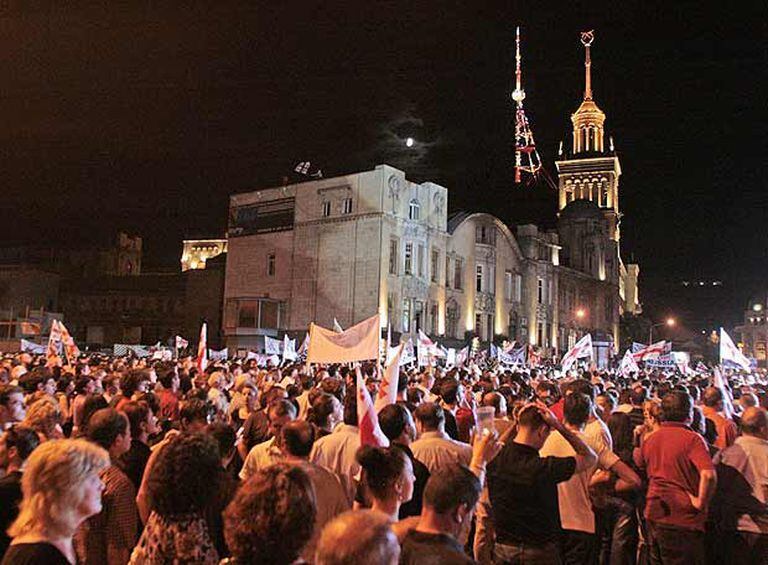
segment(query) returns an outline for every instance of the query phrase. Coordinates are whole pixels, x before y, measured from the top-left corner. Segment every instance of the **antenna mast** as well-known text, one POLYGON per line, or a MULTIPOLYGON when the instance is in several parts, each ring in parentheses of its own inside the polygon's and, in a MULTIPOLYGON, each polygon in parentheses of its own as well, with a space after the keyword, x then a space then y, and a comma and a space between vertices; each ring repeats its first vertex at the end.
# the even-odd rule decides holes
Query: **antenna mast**
POLYGON ((515 183, 520 184, 523 171, 536 178, 542 164, 535 145, 533 134, 523 108, 523 101, 525 97, 525 93, 522 87, 522 78, 520 44, 520 30, 519 25, 516 29, 516 87, 512 94, 512 99, 516 102, 515 125, 515 183))

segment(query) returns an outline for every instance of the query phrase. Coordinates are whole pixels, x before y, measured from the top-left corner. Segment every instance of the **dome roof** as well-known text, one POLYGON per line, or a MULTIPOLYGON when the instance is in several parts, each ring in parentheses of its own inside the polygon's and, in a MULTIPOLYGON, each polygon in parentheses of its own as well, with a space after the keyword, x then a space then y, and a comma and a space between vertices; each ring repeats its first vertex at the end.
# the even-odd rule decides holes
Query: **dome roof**
POLYGON ((602 220, 604 217, 602 212, 598 206, 592 201, 584 199, 577 199, 568 204, 560 213, 560 219, 593 219, 602 220))

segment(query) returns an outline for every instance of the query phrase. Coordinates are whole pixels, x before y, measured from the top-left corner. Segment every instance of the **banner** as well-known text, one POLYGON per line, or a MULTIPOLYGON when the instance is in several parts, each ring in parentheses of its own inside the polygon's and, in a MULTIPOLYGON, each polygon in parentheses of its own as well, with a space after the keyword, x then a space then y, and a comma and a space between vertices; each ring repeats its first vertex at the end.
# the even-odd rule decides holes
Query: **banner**
POLYGON ((592 341, 591 334, 586 334, 564 355, 561 361, 561 368, 562 372, 567 372, 576 361, 581 358, 588 357, 591 359, 593 355, 592 341))
POLYGON ((266 336, 264 337, 265 343, 265 353, 268 355, 276 355, 281 356, 282 352, 283 341, 266 336))
POLYGON ((729 361, 748 371, 752 368, 751 367, 749 359, 739 350, 725 330, 721 326, 720 331, 720 360, 721 364, 725 361, 729 361))
POLYGON ((377 314, 340 333, 324 328, 313 323, 310 326, 310 337, 309 350, 307 358, 307 363, 333 363, 348 362, 377 359, 379 350, 380 320, 379 315, 377 314))
POLYGON ((228 358, 228 348, 225 348, 219 351, 213 350, 208 350, 208 353, 210 361, 226 361, 228 358))
POLYGON ((23 352, 27 352, 33 354, 42 354, 46 352, 46 346, 29 341, 25 339, 20 339, 20 350, 23 352))
POLYGON ((505 350, 501 348, 497 348, 497 358, 500 363, 506 365, 524 365, 525 361, 526 347, 527 346, 523 345, 516 348, 505 350))
POLYGON ((39 335, 41 332, 41 324, 34 322, 23 321, 19 323, 20 327, 21 333, 23 335, 39 335))

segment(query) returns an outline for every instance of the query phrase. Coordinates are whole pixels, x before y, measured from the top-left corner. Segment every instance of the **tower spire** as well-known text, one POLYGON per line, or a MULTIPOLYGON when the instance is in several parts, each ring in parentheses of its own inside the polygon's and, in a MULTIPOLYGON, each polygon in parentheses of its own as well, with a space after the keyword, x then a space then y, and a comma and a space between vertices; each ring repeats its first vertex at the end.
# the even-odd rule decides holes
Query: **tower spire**
POLYGON ((536 149, 534 137, 523 108, 523 101, 525 97, 525 93, 522 87, 522 72, 520 42, 520 30, 519 25, 516 29, 516 86, 511 98, 516 102, 515 125, 515 182, 520 183, 523 170, 533 176, 537 175, 541 167, 541 160, 536 149))
POLYGON ((585 83, 584 100, 592 100, 591 75, 591 56, 590 49, 591 45, 594 40, 594 30, 590 30, 581 33, 581 41, 585 48, 585 83))

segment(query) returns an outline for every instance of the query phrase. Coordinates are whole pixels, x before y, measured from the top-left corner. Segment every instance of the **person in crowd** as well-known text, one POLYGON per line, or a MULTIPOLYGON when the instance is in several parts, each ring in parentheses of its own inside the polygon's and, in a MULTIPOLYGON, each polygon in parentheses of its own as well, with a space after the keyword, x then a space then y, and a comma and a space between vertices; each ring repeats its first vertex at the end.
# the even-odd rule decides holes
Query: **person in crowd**
POLYGON ((260 396, 261 409, 255 411, 250 414, 243 425, 241 439, 238 448, 244 461, 248 454, 253 447, 270 439, 272 436, 268 414, 268 409, 275 401, 288 398, 286 390, 279 386, 272 386, 260 396))
POLYGON ((390 441, 390 447, 402 450, 409 459, 414 472, 415 480, 411 499, 402 503, 400 507, 399 518, 403 519, 412 516, 417 516, 421 515, 423 492, 430 474, 428 468, 420 461, 416 459, 410 447, 416 437, 416 427, 411 414, 406 406, 398 403, 385 406, 379 411, 378 416, 381 429, 390 441))
POLYGON ((24 392, 21 387, 13 385, 6 384, 0 386, 0 432, 5 431, 14 424, 22 422, 26 416, 26 410, 24 402, 24 392))
POLYGON ((293 403, 285 399, 278 399, 269 406, 267 412, 269 420, 269 430, 271 438, 253 447, 247 455, 240 473, 240 479, 245 480, 256 472, 277 462, 282 458, 282 452, 280 446, 280 431, 284 425, 296 419, 296 409, 293 403))
POLYGON ((714 458, 718 479, 717 491, 713 502, 719 532, 718 539, 722 562, 728 561, 745 565, 755 565, 768 563, 768 412, 760 407, 748 407, 741 416, 741 436, 736 438, 733 445, 722 450, 714 458))
POLYGON ((608 392, 607 392, 597 395, 595 405, 596 410, 599 418, 607 423, 607 421, 617 408, 617 397, 608 392))
POLYGON ((360 468, 356 455, 361 444, 358 423, 356 397, 356 391, 353 386, 344 396, 343 415, 343 423, 337 426, 332 433, 316 440, 309 460, 337 474, 340 479, 350 501, 354 500, 360 468))
POLYGON ((130 556, 130 564, 137 565, 151 563, 177 563, 216 564, 220 557, 212 540, 205 517, 206 511, 219 494, 220 480, 222 472, 218 446, 213 438, 207 434, 199 432, 185 432, 172 437, 159 453, 147 486, 151 492, 152 510, 139 540, 130 556))
POLYGON ((123 565, 127 563, 138 534, 138 515, 135 499, 137 490, 117 464, 120 457, 131 447, 131 433, 129 420, 123 413, 111 408, 105 408, 94 413, 89 420, 88 429, 88 439, 109 452, 111 465, 100 474, 104 485, 101 512, 87 519, 80 527, 75 537, 75 543, 78 555, 78 562, 87 565, 95 564, 123 565))
POLYGON ((91 416, 97 411, 104 408, 108 408, 109 404, 103 395, 96 393, 87 395, 87 396, 83 402, 82 415, 78 429, 73 431, 73 437, 87 437, 87 426, 91 416))
POLYGON ((343 406, 341 401, 335 396, 328 393, 320 392, 310 399, 306 419, 316 427, 316 438, 318 439, 330 434, 339 423, 343 421, 343 406))
POLYGON ((494 559, 499 562, 542 564, 547 563, 560 563, 559 541, 561 529, 557 485, 570 479, 574 474, 593 467, 598 458, 581 437, 563 425, 549 409, 540 404, 526 406, 519 414, 517 432, 513 441, 506 443, 497 457, 488 464, 487 483, 489 511, 495 532, 494 559), (558 431, 574 450, 575 455, 563 457, 552 456, 542 457, 538 454, 552 430, 558 431))
POLYGON ((724 401, 722 389, 715 387, 708 387, 704 392, 702 398, 703 404, 702 409, 707 420, 713 421, 717 434, 717 438, 713 443, 716 448, 723 449, 734 444, 737 434, 737 427, 731 418, 724 415, 724 401))
POLYGON ((230 564, 269 565, 290 565, 295 563, 305 545, 309 542, 315 528, 316 514, 315 495, 311 480, 301 466, 279 463, 256 472, 244 482, 224 513, 224 535, 232 556, 225 562, 230 564))
POLYGON ((22 500, 17 517, 7 532, 13 539, 2 560, 2 565, 30 564, 61 565, 74 565, 77 561, 73 540, 74 534, 83 521, 101 511, 103 484, 99 473, 109 466, 109 455, 105 450, 86 440, 69 440, 63 439, 45 442, 35 449, 29 457, 22 478, 22 500))
POLYGON ((494 419, 493 423, 495 429, 501 436, 512 424, 508 417, 508 411, 506 399, 502 393, 496 391, 492 391, 486 393, 483 395, 481 405, 494 408, 494 419))
POLYGON ((470 445, 453 439, 445 432, 445 411, 438 403, 424 403, 417 408, 415 416, 419 437, 411 446, 414 457, 425 465, 431 473, 444 464, 453 463, 459 463, 469 465, 472 454, 472 449, 470 445))
MULTIPOLYGON (((145 467, 144 475, 136 497, 137 505, 142 522, 146 524, 153 507, 153 503, 149 483, 153 473, 153 468, 157 458, 163 449, 179 432, 174 430, 168 433, 164 439, 154 446, 145 467)), ((209 414, 209 407, 203 400, 191 399, 181 403, 179 413, 181 431, 191 433, 204 432, 208 424, 209 414)))
POLYGON ((120 410, 124 404, 134 399, 134 395, 142 394, 146 392, 150 381, 148 373, 140 369, 134 369, 125 374, 120 380, 120 394, 113 400, 115 409, 120 410))
POLYGON ((330 471, 309 461, 309 457, 315 440, 315 427, 305 421, 297 420, 285 424, 281 431, 281 448, 283 452, 283 461, 287 464, 299 466, 309 477, 315 492, 316 514, 315 529, 311 538, 302 551, 301 555, 308 562, 312 561, 320 533, 325 524, 338 515, 350 509, 350 502, 344 489, 338 477, 330 471))
POLYGON ((151 453, 149 445, 149 437, 158 432, 157 420, 148 403, 144 401, 133 401, 124 404, 121 410, 129 419, 131 434, 131 444, 129 449, 118 458, 117 464, 131 481, 137 491, 141 484, 142 477, 151 453))
POLYGON ((64 437, 61 425, 61 411, 59 405, 54 399, 45 397, 38 399, 32 403, 26 413, 26 417, 23 421, 23 425, 32 428, 38 433, 41 442, 47 441, 51 439, 61 439, 64 437))
POLYGON ((366 501, 370 502, 371 508, 388 516, 394 522, 399 521, 399 510, 402 503, 410 500, 413 494, 413 487, 415 479, 410 460, 402 450, 395 448, 385 448, 366 446, 361 447, 356 456, 362 470, 362 477, 361 481, 365 494, 366 501))
POLYGON ((161 388, 157 393, 160 407, 157 415, 160 420, 177 421, 179 418, 179 391, 180 381, 177 368, 173 367, 159 373, 158 380, 161 388))
POLYGON ((662 403, 663 421, 659 430, 648 436, 641 447, 635 451, 635 461, 638 467, 646 472, 649 482, 644 514, 648 524, 651 558, 656 563, 684 563, 701 564, 705 562, 704 547, 704 531, 709 503, 714 493, 717 480, 715 469, 703 438, 686 427, 692 422, 693 402, 688 392, 672 391, 664 396, 662 403))
POLYGON ((645 402, 651 398, 648 390, 645 386, 638 385, 638 386, 633 387, 629 393, 629 398, 631 407, 628 414, 634 427, 636 427, 644 424, 645 420, 644 407, 645 402))
POLYGON ((94 380, 86 376, 79 376, 75 382, 75 395, 72 401, 72 419, 73 425, 72 432, 72 436, 76 437, 79 435, 79 431, 83 424, 84 409, 87 396, 95 393, 95 384, 94 380))
POLYGON ((0 529, 0 557, 4 554, 11 541, 7 534, 7 529, 18 516, 19 505, 22 499, 22 478, 28 457, 40 443, 37 433, 30 428, 17 425, 7 430, 4 435, 0 437, 0 466, 5 472, 5 476, 0 479, 0 529))
MULTIPOLYGON (((557 485, 560 520, 563 531, 560 538, 560 553, 565 564, 596 563, 598 550, 595 513, 590 493, 590 485, 595 478, 595 471, 599 469, 616 473, 626 490, 640 488, 641 482, 637 474, 618 457, 602 439, 600 435, 587 438, 585 431, 587 422, 594 409, 590 397, 579 392, 572 392, 565 397, 564 406, 565 428, 577 435, 594 451, 597 457, 594 465, 583 469, 557 485)), ((553 456, 562 458, 576 455, 575 450, 562 434, 555 432, 550 434, 539 452, 542 457, 553 456)))
POLYGON ((400 563, 404 565, 422 564, 427 565, 456 565, 473 563, 472 559, 465 553, 458 539, 462 530, 471 519, 481 491, 481 483, 477 476, 465 466, 457 464, 443 466, 430 476, 424 493, 423 508, 417 525, 407 533, 402 543, 400 563))
POLYGON ((336 518, 323 529, 315 556, 315 565, 358 565, 364 563, 368 565, 397 565, 400 557, 400 545, 392 529, 390 520, 382 513, 371 510, 348 511, 336 518))

